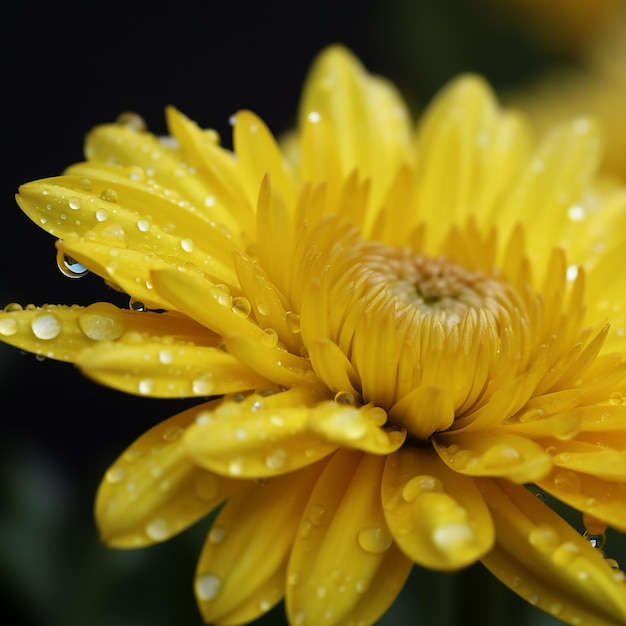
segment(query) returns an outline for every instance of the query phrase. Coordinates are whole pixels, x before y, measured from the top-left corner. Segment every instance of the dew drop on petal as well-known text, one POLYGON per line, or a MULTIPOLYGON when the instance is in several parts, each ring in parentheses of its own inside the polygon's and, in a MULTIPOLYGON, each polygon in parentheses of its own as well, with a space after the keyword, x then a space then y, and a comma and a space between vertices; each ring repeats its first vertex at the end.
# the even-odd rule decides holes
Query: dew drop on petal
POLYGON ((19 326, 17 320, 11 318, 8 318, 0 320, 0 335, 6 336, 10 336, 14 335, 18 332, 19 326))
POLYGON ((474 532, 468 524, 460 522, 446 524, 439 526, 434 530, 432 537, 433 543, 445 552, 452 552, 474 540, 475 536, 474 532))
POLYGON ((119 466, 117 467, 112 467, 105 473, 105 478, 109 483, 114 484, 121 482, 126 476, 126 472, 124 468, 119 466))
POLYGON ((103 208, 99 208, 101 209, 96 210, 95 215, 96 220, 99 222, 103 222, 107 220, 109 215, 107 210, 103 208))
POLYGON ((107 202, 113 203, 117 203, 118 199, 118 193, 113 189, 108 188, 102 191, 98 196, 101 199, 107 202))
POLYGON ((206 373, 196 376, 192 382, 192 390, 195 395, 207 396, 211 394, 215 388, 215 384, 213 380, 213 374, 210 372, 204 372, 206 373))
POLYGON ((89 270, 84 266, 61 250, 57 251, 57 265, 60 271, 66 276, 70 278, 80 278, 88 274, 89 270))
POLYGON ((309 512, 309 518, 312 523, 317 526, 323 524, 326 518, 327 510, 324 506, 317 504, 312 506, 309 512))
POLYGON ((280 469, 284 468, 287 464, 288 458, 288 453, 283 449, 277 449, 271 454, 266 457, 265 462, 266 466, 271 469, 280 469))
POLYGON ((407 502, 413 502, 420 494, 431 492, 444 493, 445 489, 443 483, 436 477, 428 475, 419 475, 410 479, 403 488, 402 493, 403 499, 407 502))
POLYGON ((194 248, 194 244, 192 239, 188 238, 186 238, 181 240, 180 245, 183 251, 188 252, 192 252, 194 248))
POLYGON ((119 338, 124 332, 125 328, 125 324, 123 314, 114 305, 107 303, 98 303, 88 306, 78 317, 78 324, 82 332, 90 339, 97 341, 112 341, 119 338))
POLYGON ((274 329, 270 328, 266 328, 262 336, 261 337, 261 341, 265 346, 270 347, 275 347, 278 342, 278 334, 274 329))
POLYGON ((557 473, 553 478, 554 484, 557 488, 570 493, 579 491, 580 487, 580 480, 572 471, 566 470, 557 473))
POLYGON ((57 337, 61 333, 62 327, 60 322, 57 317, 50 313, 44 313, 34 318, 31 322, 31 328, 33 333, 38 339, 45 340, 51 340, 57 337))
POLYGON ((546 550, 553 550, 558 545, 559 539, 557 531, 549 524, 540 524, 529 533, 529 540, 531 545, 539 549, 546 550))
POLYGON ((73 197, 69 199, 68 204, 69 208, 73 210, 77 210, 81 208, 82 206, 82 202, 80 198, 76 197, 73 197))
POLYGON ((247 318, 250 314, 251 310, 251 305, 248 299, 244 297, 238 296, 232 299, 231 308, 232 312, 239 316, 243 318, 247 318))
POLYGON ((151 393, 154 387, 154 381, 150 379, 144 379, 138 382, 138 390, 141 395, 147 395, 151 393))
POLYGON ((172 443, 178 441, 181 437, 184 432, 184 429, 178 426, 174 426, 169 428, 163 432, 162 437, 163 440, 168 443, 172 443))
POLYGON ((370 526, 359 531, 358 536, 358 543, 365 551, 376 554, 382 553, 391 547, 393 539, 389 531, 384 526, 370 526))
POLYGON ((349 392, 341 391, 335 395, 334 400, 336 403, 344 405, 356 405, 356 400, 353 394, 349 392))
POLYGON ((583 537, 591 544, 591 546, 597 549, 601 549, 605 546, 606 542, 606 536, 604 532, 594 534, 587 530, 583 533, 583 537))
POLYGON ((146 232, 149 230, 150 226, 150 222, 146 219, 138 219, 136 223, 138 229, 142 232, 146 232))
POLYGON ((158 517, 147 524, 145 530, 146 534, 154 541, 163 541, 170 537, 171 533, 170 525, 164 518, 158 517))
POLYGON ((208 539, 210 543, 214 544, 218 544, 222 542, 226 536, 227 532, 226 528, 222 526, 213 526, 210 530, 208 535, 208 539))
POLYGON ((580 551, 577 545, 573 542, 565 542, 556 549, 552 555, 552 559, 555 564, 560 567, 566 567, 572 564, 579 555, 580 551))
POLYGON ((198 597, 203 601, 210 601, 215 599, 221 590, 222 582, 220 578, 214 574, 210 573, 205 573, 198 576, 195 584, 198 597))

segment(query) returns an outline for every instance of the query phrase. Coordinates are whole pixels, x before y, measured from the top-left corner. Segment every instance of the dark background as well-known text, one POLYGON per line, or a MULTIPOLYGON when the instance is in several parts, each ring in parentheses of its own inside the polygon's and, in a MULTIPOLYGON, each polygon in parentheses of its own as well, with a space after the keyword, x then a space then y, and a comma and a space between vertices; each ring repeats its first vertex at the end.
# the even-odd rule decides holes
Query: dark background
MULTIPOLYGON (((175 3, 4 3, 0 16, 1 73, 0 108, 2 159, 0 205, 4 255, 0 267, 0 302, 86 304, 107 297, 107 290, 95 276, 71 281, 56 268, 54 239, 33 225, 18 209, 12 197, 22 182, 58 174, 70 163, 81 160, 83 135, 95 124, 112 121, 122 111, 138 111, 153 132, 164 133, 163 108, 172 103, 201 125, 215 128, 230 145, 228 117, 241 107, 256 111, 276 134, 293 124, 301 85, 313 56, 325 45, 341 41, 355 52, 370 70, 386 75, 399 84, 416 113, 448 78, 464 70, 484 73, 499 91, 521 85, 547 68, 568 68, 579 63, 580 42, 564 37, 544 38, 523 15, 490 0, 366 1, 352 4, 339 2, 175 3)), ((181 409, 180 401, 153 401, 126 396, 87 382, 72 365, 42 361, 0 344, 0 384, 2 424, 0 443, 0 578, 3 602, 18 615, 18 623, 46 626, 197 626, 200 622, 192 594, 192 575, 207 523, 202 523, 170 542, 144 551, 120 552, 100 546, 92 519, 92 499, 103 472, 134 438, 156 422, 181 409)), ((509 593, 477 566, 460 575, 449 576, 416 570, 402 598, 381 624, 436 623, 441 626, 468 624, 462 615, 481 615, 480 623, 535 624, 556 624, 509 593)), ((283 624, 281 608, 264 619, 263 624, 283 624)))

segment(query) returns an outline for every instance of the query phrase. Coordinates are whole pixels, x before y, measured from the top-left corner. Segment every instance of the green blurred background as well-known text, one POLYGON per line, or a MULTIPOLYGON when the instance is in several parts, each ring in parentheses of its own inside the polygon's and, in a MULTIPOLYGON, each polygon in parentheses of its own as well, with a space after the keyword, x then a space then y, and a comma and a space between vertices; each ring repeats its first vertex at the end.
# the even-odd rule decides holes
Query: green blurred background
MULTIPOLYGON (((83 136, 92 125, 113 120, 121 111, 138 111, 154 132, 164 133, 163 106, 173 104, 202 125, 216 128, 229 145, 229 116, 241 107, 256 111, 276 134, 292 125, 302 82, 314 54, 327 44, 339 41, 351 47, 369 69, 395 80, 417 113, 449 78, 465 70, 484 74, 505 100, 517 102, 542 75, 557 87, 562 76, 589 79, 591 55, 620 2, 513 0, 397 0, 344 3, 325 0, 314 3, 274 2, 240 3, 209 2, 145 3, 4 3, 0 10, 2 165, 0 201, 5 252, 0 278, 0 302, 86 304, 111 295, 92 275, 75 282, 62 276, 56 267, 53 239, 31 224, 17 208, 12 197, 21 182, 57 174, 71 162, 81 160, 83 136)), ((192 593, 192 576, 208 520, 167 543, 146 550, 126 552, 107 549, 99 543, 93 521, 92 502, 100 477, 117 455, 149 426, 187 406, 183 401, 153 401, 120 395, 86 381, 71 365, 42 361, 0 344, 0 388, 4 431, 0 441, 0 571, 4 612, 16 615, 17 624, 44 626, 196 626, 201 624, 192 593)), ((558 623, 521 601, 478 565, 454 576, 415 569, 401 597, 380 624, 394 626, 413 624, 547 626, 558 623)), ((623 105, 626 80, 618 54, 618 70, 601 77, 603 87, 623 105)), ((609 535, 606 551, 624 565, 626 561, 626 539, 614 533, 609 535)), ((280 606, 259 623, 277 625, 285 623, 280 606)), ((590 100, 586 104, 602 113, 607 102, 590 100)), ((582 532, 580 517, 564 512, 582 532)), ((625 153, 618 144, 610 146, 617 155, 625 153)), ((610 129, 609 139, 620 137, 610 129)))

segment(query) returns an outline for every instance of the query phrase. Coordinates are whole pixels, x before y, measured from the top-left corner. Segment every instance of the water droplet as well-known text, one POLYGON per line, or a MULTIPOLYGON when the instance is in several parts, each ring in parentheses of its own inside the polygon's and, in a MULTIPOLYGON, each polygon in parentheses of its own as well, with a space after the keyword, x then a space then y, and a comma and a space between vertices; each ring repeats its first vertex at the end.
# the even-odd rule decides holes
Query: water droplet
POLYGON ((68 202, 68 205, 71 210, 77 210, 81 208, 82 206, 82 202, 80 198, 76 197, 71 197, 68 202))
POLYGON ((261 600, 259 603, 259 610, 263 612, 267 612, 268 611, 272 608, 273 604, 268 600, 261 600))
POLYGON ((529 540, 532 546, 544 550, 553 550, 559 544, 559 536, 556 530, 550 524, 541 524, 534 528, 529 535, 529 540))
POLYGON ((107 202, 114 203, 118 203, 118 193, 113 189, 109 188, 102 191, 98 196, 101 199, 107 202))
POLYGON ((551 604, 549 608, 551 614, 555 616, 557 616, 562 613, 564 606, 560 603, 556 602, 552 604, 551 604))
POLYGON ((17 320, 13 318, 8 318, 0 320, 0 335, 6 336, 10 336, 14 335, 18 332, 19 326, 17 320))
POLYGON ((263 344, 268 347, 275 347, 278 342, 278 334, 274 329, 270 328, 266 328, 263 334, 260 339, 263 344))
POLYGON ((214 544, 218 544, 222 542, 226 536, 227 532, 226 528, 219 526, 213 526, 210 530, 208 537, 210 543, 214 544))
POLYGON ((146 232, 149 230, 150 226, 150 222, 146 219, 138 219, 136 223, 138 229, 142 232, 146 232))
POLYGON ((534 606, 538 604, 539 600, 539 596, 536 594, 532 594, 532 595, 528 597, 528 602, 532 605, 534 606))
POLYGON ((154 387, 154 381, 150 379, 144 379, 138 382, 138 390, 141 395, 147 395, 151 393, 154 387))
POLYGON ((3 311, 8 313, 13 312, 22 311, 23 309, 22 305, 18 303, 13 302, 8 304, 4 307, 3 311))
POLYGON ((194 248, 194 244, 192 239, 186 238, 181 240, 180 245, 182 249, 183 250, 187 252, 192 252, 194 248))
POLYGON ((296 586, 300 581, 300 576, 299 572, 295 571, 293 571, 288 573, 287 580, 287 584, 291 586, 296 586))
POLYGON ((215 205, 216 204, 216 200, 215 196, 211 195, 205 196, 204 203, 206 207, 211 207, 215 205))
POLYGON ((129 464, 134 464, 144 456, 143 450, 136 448, 132 449, 128 449, 123 453, 122 457, 125 462, 129 464))
POLYGON ((98 222, 103 222, 107 220, 109 216, 108 212, 105 208, 101 208, 95 211, 95 217, 98 222))
POLYGON ((228 465, 228 471, 231 475, 236 476, 241 475, 243 471, 243 459, 237 458, 230 461, 228 465))
POLYGON ((184 433, 184 429, 178 426, 174 426, 170 428, 163 432, 162 437, 163 440, 168 443, 172 443, 178 441, 184 433))
POLYGON ((349 392, 344 391, 340 391, 335 395, 334 400, 336 403, 344 405, 356 405, 356 400, 353 394, 349 392))
POLYGON ((554 477, 553 481, 555 486, 560 489, 567 492, 577 492, 580 488, 580 480, 572 471, 566 470, 557 473, 554 477))
POLYGON ((70 278, 81 278, 89 273, 88 269, 80 263, 68 255, 65 254, 62 250, 58 250, 56 259, 59 270, 66 276, 70 278))
POLYGON ((50 313, 44 313, 34 318, 31 322, 31 328, 33 333, 38 339, 45 340, 51 340, 57 337, 61 333, 62 327, 60 322, 57 317, 50 313))
POLYGON ((289 328, 292 332, 296 334, 301 332, 301 324, 300 315, 292 311, 288 311, 286 314, 286 318, 287 324, 289 328))
POLYGON ((215 388, 215 384, 213 380, 213 376, 212 372, 206 372, 197 376, 196 376, 192 382, 192 390, 195 395, 206 396, 211 394, 215 388))
POLYGON ((447 553, 453 552, 471 542, 475 539, 474 532, 467 523, 458 522, 441 525, 434 530, 432 537, 433 543, 442 550, 447 553))
POLYGON ((444 486, 441 480, 433 476, 427 475, 419 475, 410 479, 403 488, 402 495, 403 499, 407 502, 413 502, 420 494, 431 492, 442 493, 446 492, 444 486))
POLYGON ((206 573, 198 576, 196 580, 196 591, 199 598, 203 601, 210 601, 215 599, 218 595, 221 589, 222 582, 220 578, 214 574, 210 573, 206 573))
POLYGON ((251 310, 251 305, 248 299, 244 297, 238 296, 232 299, 231 308, 232 312, 243 318, 247 318, 250 314, 251 310))
POLYGON ((606 536, 604 532, 599 533, 595 534, 592 533, 587 530, 583 533, 583 537, 596 549, 601 549, 605 546, 606 542, 606 536))
POLYGON ((572 563, 579 555, 580 551, 577 545, 573 542, 563 542, 552 554, 552 559, 555 564, 560 567, 566 567, 572 563))
POLYGON ((280 469, 284 468, 287 464, 288 458, 288 453, 283 449, 277 449, 270 455, 266 457, 265 462, 266 466, 271 469, 280 469))
POLYGON ((155 541, 163 541, 170 537, 171 533, 170 525, 164 518, 158 517, 153 520, 146 526, 145 531, 149 538, 155 541))
POLYGON ((113 467, 108 470, 105 475, 105 478, 108 482, 113 484, 121 482, 126 476, 126 472, 124 468, 119 466, 117 467, 113 467))
POLYGON ((132 310, 140 312, 143 312, 147 310, 147 308, 143 302, 134 300, 135 299, 131 299, 129 305, 132 310))
POLYGON ((317 504, 312 506, 309 512, 309 518, 312 523, 317 526, 322 525, 325 520, 327 512, 326 508, 321 505, 317 504))
POLYGON ((321 119, 321 116, 319 112, 316 111, 312 111, 307 114, 307 120, 312 123, 315 124, 319 123, 321 119))
POLYGON ((173 360, 173 353, 171 350, 163 349, 164 350, 159 350, 158 357, 160 363, 165 364, 171 364, 173 360))
POLYGON ((372 526, 362 529, 358 534, 358 543, 365 551, 376 554, 384 552, 392 546, 393 539, 389 531, 385 528, 381 526, 372 526))
POLYGON ((82 332, 90 339, 97 341, 112 341, 119 338, 124 332, 125 328, 125 324, 123 313, 116 307, 109 303, 102 302, 89 305, 78 317, 78 324, 82 332))
POLYGON ((210 292, 217 301, 222 305, 230 307, 232 303, 232 299, 229 288, 225 285, 221 284, 217 284, 210 288, 210 292))

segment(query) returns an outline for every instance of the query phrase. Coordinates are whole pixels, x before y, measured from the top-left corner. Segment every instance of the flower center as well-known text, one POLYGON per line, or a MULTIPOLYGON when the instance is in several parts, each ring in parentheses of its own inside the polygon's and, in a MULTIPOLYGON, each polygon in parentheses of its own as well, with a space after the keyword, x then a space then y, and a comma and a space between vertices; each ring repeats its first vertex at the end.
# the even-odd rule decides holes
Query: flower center
MULTIPOLYGON (((348 379, 363 402, 371 402, 387 410, 392 423, 406 428, 414 438, 425 439, 437 431, 448 429, 456 419, 475 409, 486 401, 485 393, 504 356, 519 367, 528 359, 523 346, 524 329, 528 324, 526 308, 522 299, 511 285, 495 277, 452 262, 444 257, 437 258, 371 241, 354 240, 335 244, 327 259, 326 274, 321 286, 328 311, 322 311, 318 302, 309 309, 313 315, 328 317, 325 324, 308 319, 303 327, 305 343, 324 338, 333 342, 345 356, 348 379)), ((345 391, 345 378, 336 376, 337 368, 321 362, 314 354, 311 360, 319 376, 335 391, 345 391)))

